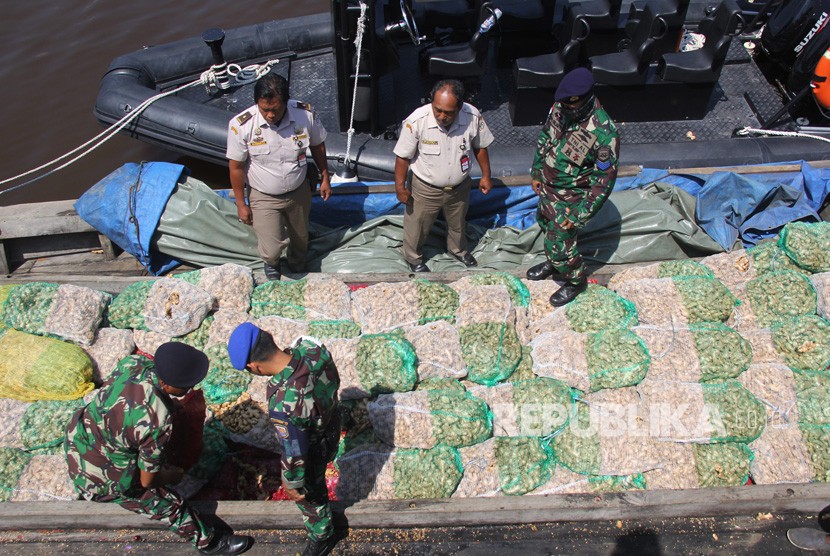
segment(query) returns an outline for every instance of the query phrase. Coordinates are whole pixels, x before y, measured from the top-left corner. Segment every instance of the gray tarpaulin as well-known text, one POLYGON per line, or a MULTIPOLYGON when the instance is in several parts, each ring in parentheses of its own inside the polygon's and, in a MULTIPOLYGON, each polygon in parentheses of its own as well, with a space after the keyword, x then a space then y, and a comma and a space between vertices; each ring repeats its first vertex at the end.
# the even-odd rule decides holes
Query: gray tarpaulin
MULTIPOLYGON (((605 263, 629 263, 681 259, 721 252, 722 248, 695 224, 695 198, 673 185, 657 183, 644 188, 612 193, 601 211, 579 235, 579 249, 588 259, 605 263)), ((230 262, 260 268, 253 228, 238 222, 234 203, 218 195, 200 181, 190 178, 173 192, 157 227, 153 246, 163 253, 197 267, 218 265, 230 262)), ((358 226, 331 229, 312 223, 308 270, 333 273, 364 272, 403 272, 409 270, 402 256, 403 215, 390 215, 371 219, 358 226)), ((538 224, 522 230, 510 227, 487 229, 469 223, 468 234, 472 251, 482 268, 507 271, 543 261, 543 240, 538 224)), ((444 223, 439 221, 433 228, 424 252, 431 271, 462 270, 464 266, 444 253, 446 232, 444 223)), ((332 196, 328 202, 337 202, 337 196, 332 196)))

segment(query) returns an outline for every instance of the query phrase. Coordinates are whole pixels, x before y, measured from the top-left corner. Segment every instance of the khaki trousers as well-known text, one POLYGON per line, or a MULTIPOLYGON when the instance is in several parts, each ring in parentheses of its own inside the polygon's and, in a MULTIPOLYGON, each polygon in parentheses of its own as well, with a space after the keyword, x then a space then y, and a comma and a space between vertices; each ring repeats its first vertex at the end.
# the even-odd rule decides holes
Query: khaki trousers
POLYGON ((468 177, 459 185, 449 192, 430 186, 413 174, 411 195, 406 207, 404 217, 404 239, 403 250, 406 261, 410 264, 424 263, 422 248, 438 215, 442 210, 448 227, 447 240, 447 251, 459 257, 467 255, 466 220, 472 180, 468 177))
POLYGON ((308 223, 311 206, 311 193, 308 181, 304 181, 296 190, 280 195, 270 195, 251 188, 249 192, 249 201, 253 216, 253 228, 257 238, 259 255, 264 262, 279 269, 279 260, 283 252, 287 248, 288 265, 293 269, 304 269, 306 265, 306 255, 308 248, 308 223))

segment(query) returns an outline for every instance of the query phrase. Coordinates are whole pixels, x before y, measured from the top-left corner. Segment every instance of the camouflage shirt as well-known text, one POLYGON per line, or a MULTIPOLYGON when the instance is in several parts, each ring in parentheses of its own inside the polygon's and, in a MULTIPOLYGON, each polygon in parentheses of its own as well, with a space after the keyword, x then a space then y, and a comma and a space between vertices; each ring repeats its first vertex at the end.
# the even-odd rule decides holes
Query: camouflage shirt
POLYGON ((582 122, 569 123, 564 119, 558 102, 552 107, 538 140, 531 172, 532 178, 543 183, 543 190, 546 196, 567 199, 579 192, 584 193, 584 202, 579 203, 575 217, 577 221, 584 222, 594 215, 613 188, 616 178, 619 150, 619 140, 616 126, 596 99, 593 114, 582 122))
POLYGON ((288 365, 270 380, 267 391, 270 415, 277 432, 282 448, 281 464, 283 480, 290 488, 297 489, 305 485, 305 462, 309 454, 309 448, 316 449, 326 435, 329 424, 339 426, 339 420, 333 418, 337 409, 340 378, 336 367, 328 350, 307 340, 303 340, 290 350, 292 358, 288 365))
POLYGON ((172 432, 171 399, 158 387, 152 361, 143 356, 131 356, 121 361, 90 403, 76 412, 67 427, 67 440, 65 446, 70 475, 77 490, 83 494, 120 494, 141 486, 138 471, 158 472, 163 462, 164 448, 172 432))

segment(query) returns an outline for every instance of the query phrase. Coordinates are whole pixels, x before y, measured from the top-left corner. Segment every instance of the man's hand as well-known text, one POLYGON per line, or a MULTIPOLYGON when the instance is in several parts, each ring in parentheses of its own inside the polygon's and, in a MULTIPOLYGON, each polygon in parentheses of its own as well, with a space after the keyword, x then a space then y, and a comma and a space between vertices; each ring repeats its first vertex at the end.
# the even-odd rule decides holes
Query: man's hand
POLYGON ((291 501, 298 502, 305 500, 305 494, 297 490, 290 488, 283 483, 284 490, 287 496, 291 501))
POLYGON ((396 193, 397 199, 402 203, 406 205, 410 197, 411 193, 404 185, 400 185, 396 184, 396 193))
POLYGON ((326 177, 321 181, 320 191, 320 195, 324 202, 329 199, 331 191, 330 178, 326 177))
POLYGON ((542 193, 542 182, 534 179, 532 179, 531 184, 533 190, 537 195, 541 195, 542 193))
POLYGON ((490 176, 482 176, 479 182, 479 188, 482 193, 486 195, 492 188, 492 182, 490 176))
POLYGON ((237 203, 237 211, 239 220, 243 223, 248 225, 252 225, 253 220, 251 208, 243 202, 244 203, 237 203))

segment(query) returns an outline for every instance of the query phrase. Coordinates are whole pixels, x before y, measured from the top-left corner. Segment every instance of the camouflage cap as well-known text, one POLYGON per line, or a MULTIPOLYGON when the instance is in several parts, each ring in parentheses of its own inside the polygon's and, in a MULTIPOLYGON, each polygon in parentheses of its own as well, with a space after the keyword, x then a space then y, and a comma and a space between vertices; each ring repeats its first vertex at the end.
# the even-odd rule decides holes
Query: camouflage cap
POLYGON ((594 79, 590 70, 584 67, 580 67, 572 70, 565 75, 556 90, 554 98, 556 102, 568 99, 572 97, 580 97, 589 93, 593 90, 594 84, 594 79))
POLYGON ((236 327, 232 333, 228 342, 228 352, 231 363, 235 369, 241 370, 245 369, 250 360, 250 353, 259 338, 261 330, 252 323, 246 322, 236 327))
POLYGON ((209 367, 208 357, 201 351, 191 346, 178 342, 166 342, 158 347, 155 353, 154 360, 155 371, 157 376, 168 385, 178 388, 191 388, 204 379, 209 367))

